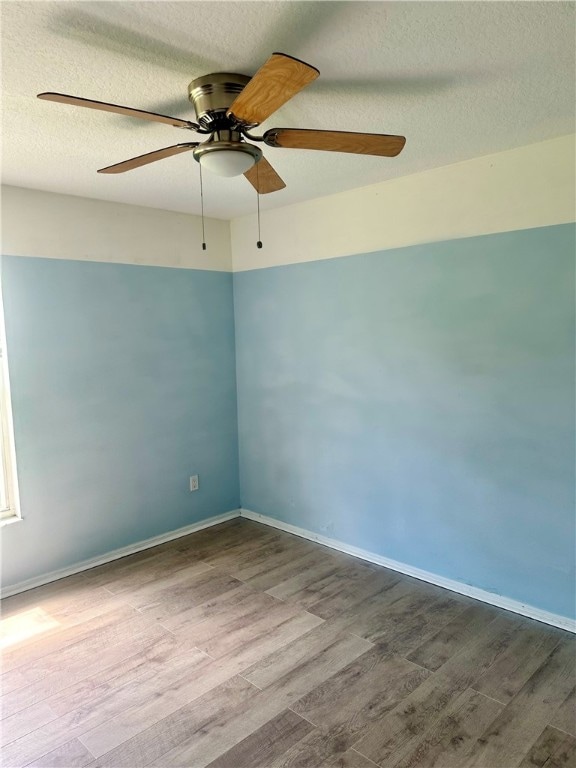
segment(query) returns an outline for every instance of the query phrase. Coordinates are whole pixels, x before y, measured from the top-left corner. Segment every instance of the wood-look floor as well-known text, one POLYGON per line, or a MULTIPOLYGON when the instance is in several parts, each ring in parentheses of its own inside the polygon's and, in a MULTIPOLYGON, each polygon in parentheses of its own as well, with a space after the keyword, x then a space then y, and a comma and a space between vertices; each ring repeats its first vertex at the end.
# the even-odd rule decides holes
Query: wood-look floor
POLYGON ((575 637, 567 633, 355 559, 267 527, 238 519, 3 601, 2 620, 9 641, 18 633, 35 632, 5 648, 2 673, 2 759, 7 768, 95 767, 275 768, 304 767, 391 768, 565 768, 576 765, 575 637))

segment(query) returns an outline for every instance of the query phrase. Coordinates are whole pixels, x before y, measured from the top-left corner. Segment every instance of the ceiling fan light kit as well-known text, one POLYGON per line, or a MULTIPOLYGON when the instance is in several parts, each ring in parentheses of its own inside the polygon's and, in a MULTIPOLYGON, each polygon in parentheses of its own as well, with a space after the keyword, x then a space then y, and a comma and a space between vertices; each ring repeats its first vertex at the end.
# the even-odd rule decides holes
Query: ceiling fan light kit
POLYGON ((314 67, 284 53, 273 53, 253 77, 235 73, 212 73, 195 79, 188 85, 188 94, 197 116, 197 122, 118 105, 52 92, 38 93, 38 98, 75 106, 79 106, 162 123, 208 136, 207 141, 184 143, 161 149, 100 169, 99 173, 121 173, 182 152, 191 151, 201 166, 219 175, 229 177, 243 174, 260 195, 283 189, 286 185, 253 142, 261 142, 271 147, 290 149, 305 149, 393 157, 403 149, 406 138, 399 136, 338 131, 282 128, 269 129, 262 137, 248 133, 263 122, 284 104, 318 77, 320 72, 314 67))
POLYGON ((256 162, 256 160, 253 152, 242 146, 221 146, 221 142, 215 142, 213 146, 209 147, 203 147, 202 153, 196 149, 194 156, 201 164, 204 168, 217 175, 224 177, 232 177, 242 175, 252 167, 256 162))
POLYGON ((224 129, 214 131, 209 140, 197 146, 193 151, 194 158, 206 169, 220 176, 227 177, 242 175, 262 159, 262 152, 259 147, 244 141, 239 131, 224 129))

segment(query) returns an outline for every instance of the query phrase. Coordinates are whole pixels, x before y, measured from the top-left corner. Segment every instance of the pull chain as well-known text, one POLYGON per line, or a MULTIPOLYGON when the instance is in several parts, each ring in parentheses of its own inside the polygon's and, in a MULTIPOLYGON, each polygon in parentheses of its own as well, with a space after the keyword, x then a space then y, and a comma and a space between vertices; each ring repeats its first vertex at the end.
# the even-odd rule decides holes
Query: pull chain
POLYGON ((205 234, 204 211, 203 183, 202 172, 202 166, 199 162, 200 178, 201 205, 202 236, 202 250, 206 250, 205 234))
POLYGON ((258 235, 257 248, 261 249, 262 247, 261 237, 260 218, 260 204, 259 181, 259 171, 258 164, 256 164, 257 186, 257 211, 258 231, 258 235))

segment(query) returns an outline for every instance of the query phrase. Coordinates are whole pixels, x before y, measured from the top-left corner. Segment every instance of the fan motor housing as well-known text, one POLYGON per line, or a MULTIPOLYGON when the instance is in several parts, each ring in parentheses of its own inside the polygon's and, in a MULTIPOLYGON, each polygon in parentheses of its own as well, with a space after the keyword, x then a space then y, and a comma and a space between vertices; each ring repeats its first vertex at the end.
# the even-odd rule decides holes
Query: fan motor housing
POLYGON ((198 123, 204 128, 212 130, 217 126, 230 122, 226 115, 228 109, 238 95, 244 88, 251 78, 245 75, 234 73, 214 73, 197 78, 190 82, 188 89, 189 99, 193 105, 196 113, 198 123))

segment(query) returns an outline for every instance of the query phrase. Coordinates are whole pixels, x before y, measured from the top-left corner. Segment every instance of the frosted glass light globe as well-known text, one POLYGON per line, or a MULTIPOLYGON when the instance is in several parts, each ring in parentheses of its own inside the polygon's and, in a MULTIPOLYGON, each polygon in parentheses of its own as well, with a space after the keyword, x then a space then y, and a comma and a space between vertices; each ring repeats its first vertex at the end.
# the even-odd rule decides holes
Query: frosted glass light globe
POLYGON ((242 151, 221 149, 223 150, 210 152, 201 156, 200 160, 202 167, 211 172, 224 177, 231 177, 241 175, 251 168, 255 164, 255 159, 250 153, 242 151))

